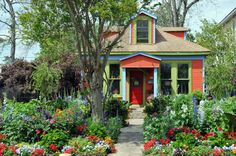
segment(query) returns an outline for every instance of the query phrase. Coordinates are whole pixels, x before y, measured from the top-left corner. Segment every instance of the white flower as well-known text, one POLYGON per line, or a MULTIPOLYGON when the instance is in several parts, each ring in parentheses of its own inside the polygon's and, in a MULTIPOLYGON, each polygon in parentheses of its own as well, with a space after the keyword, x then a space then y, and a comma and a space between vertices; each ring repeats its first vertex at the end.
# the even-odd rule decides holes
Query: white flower
POLYGON ((184 113, 186 113, 188 109, 187 105, 183 104, 181 107, 181 109, 182 109, 184 113))

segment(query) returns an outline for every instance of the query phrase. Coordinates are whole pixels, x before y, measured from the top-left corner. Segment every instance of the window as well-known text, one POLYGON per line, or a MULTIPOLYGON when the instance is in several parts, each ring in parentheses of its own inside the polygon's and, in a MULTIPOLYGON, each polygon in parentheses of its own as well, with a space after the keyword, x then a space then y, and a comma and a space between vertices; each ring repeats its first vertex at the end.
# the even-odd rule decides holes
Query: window
POLYGON ((120 65, 118 64, 110 64, 110 78, 119 78, 120 74, 120 65))
POLYGON ((109 80, 110 88, 110 92, 114 94, 119 94, 120 92, 120 65, 118 64, 110 64, 109 67, 110 68, 109 73, 109 80))
POLYGON ((148 20, 138 20, 137 23, 137 43, 148 43, 148 20))
POLYGON ((178 90, 177 88, 178 94, 188 94, 189 90, 189 65, 187 64, 178 64, 178 77, 177 84, 178 90))
POLYGON ((171 81, 171 64, 170 64, 164 63, 166 64, 161 64, 161 90, 163 95, 171 95, 171 89, 172 91, 171 83, 172 79, 171 81))

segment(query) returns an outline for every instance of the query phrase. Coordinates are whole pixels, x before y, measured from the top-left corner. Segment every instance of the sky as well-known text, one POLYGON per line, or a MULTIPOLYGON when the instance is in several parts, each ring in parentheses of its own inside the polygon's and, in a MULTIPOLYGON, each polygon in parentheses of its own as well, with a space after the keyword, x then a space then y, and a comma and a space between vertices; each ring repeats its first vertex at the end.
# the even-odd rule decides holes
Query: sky
MULTIPOLYGON (((218 23, 236 7, 236 0, 200 0, 200 2, 196 5, 190 9, 189 13, 186 20, 185 27, 189 28, 194 35, 195 33, 200 31, 201 24, 201 20, 206 19, 210 21, 215 21, 218 23)), ((19 43, 16 45, 18 45, 16 51, 16 57, 19 58, 23 58, 29 61, 34 59, 34 58, 40 50, 39 46, 37 44, 31 47, 27 47, 19 43)), ((9 55, 10 50, 10 46, 3 46, 5 47, 0 47, 0 64, 2 64, 5 56, 9 55)), ((3 34, 7 32, 7 28, 0 24, 0 34, 3 34)), ((1 20, 4 17, 2 12, 0 9, 0 16, 1 20)), ((161 0, 156 0, 159 1, 161 0)))

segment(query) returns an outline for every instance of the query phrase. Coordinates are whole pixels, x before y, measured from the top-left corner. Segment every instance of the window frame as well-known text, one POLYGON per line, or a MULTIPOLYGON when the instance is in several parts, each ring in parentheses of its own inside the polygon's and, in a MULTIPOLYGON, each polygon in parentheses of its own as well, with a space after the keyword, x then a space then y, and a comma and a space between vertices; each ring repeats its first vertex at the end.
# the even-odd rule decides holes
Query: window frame
POLYGON ((173 93, 172 80, 173 82, 172 78, 172 74, 173 76, 172 71, 172 63, 170 62, 165 62, 161 63, 160 67, 161 65, 160 72, 160 85, 161 93, 162 91, 163 95, 166 95, 163 93, 162 86, 163 88, 162 83, 164 81, 170 81, 170 95, 174 94, 173 93), (170 78, 162 78, 162 69, 163 71, 162 66, 163 64, 167 64, 170 65, 170 78))
POLYGON ((149 20, 147 19, 138 19, 136 22, 136 43, 140 44, 144 43, 145 45, 145 43, 149 43, 149 20), (139 22, 142 21, 143 23, 143 21, 147 22, 147 27, 143 27, 139 28, 138 26, 138 22, 139 22), (145 39, 144 37, 140 38, 138 37, 138 33, 147 33, 147 37, 145 39), (137 29, 144 29, 144 28, 147 30, 142 30, 141 32, 137 29), (141 40, 146 40, 144 41, 139 41, 141 40))
POLYGON ((176 79, 177 77, 176 82, 177 86, 176 91, 177 94, 187 94, 191 93, 191 69, 190 71, 191 67, 190 62, 177 62, 177 64, 176 69, 177 67, 176 71, 177 69, 176 75, 177 73, 176 77, 177 75, 176 79), (188 70, 187 68, 188 73, 187 78, 179 78, 179 65, 180 65, 182 64, 187 64, 188 66, 188 70), (188 90, 187 93, 179 93, 179 89, 178 85, 179 81, 187 81, 188 86, 188 90))
MULTIPOLYGON (((118 93, 116 94, 120 95, 121 93, 121 69, 120 71, 121 67, 119 62, 110 62, 112 63, 108 63, 109 70, 108 68, 109 75, 108 73, 108 75, 109 89, 112 89, 112 86, 109 85, 112 83, 109 83, 113 81, 113 83, 116 81, 118 81, 119 86, 118 89, 118 93), (118 71, 119 69, 119 76, 117 77, 112 77, 111 72, 111 65, 118 65, 119 66, 118 71)), ((112 94, 114 94, 113 91, 114 90, 110 90, 112 94)))

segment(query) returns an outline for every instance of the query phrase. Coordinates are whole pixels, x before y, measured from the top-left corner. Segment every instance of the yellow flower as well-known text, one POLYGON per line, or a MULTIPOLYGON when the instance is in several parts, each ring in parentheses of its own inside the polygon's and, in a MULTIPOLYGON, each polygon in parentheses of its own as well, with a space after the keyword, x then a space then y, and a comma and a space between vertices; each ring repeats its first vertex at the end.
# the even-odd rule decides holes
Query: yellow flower
POLYGON ((236 153, 236 149, 232 149, 232 151, 235 155, 236 153))

